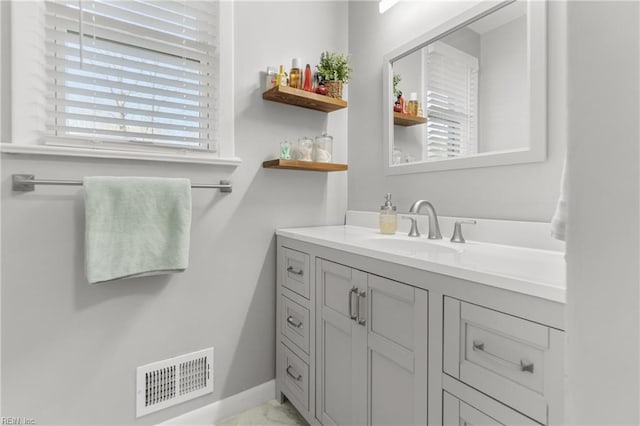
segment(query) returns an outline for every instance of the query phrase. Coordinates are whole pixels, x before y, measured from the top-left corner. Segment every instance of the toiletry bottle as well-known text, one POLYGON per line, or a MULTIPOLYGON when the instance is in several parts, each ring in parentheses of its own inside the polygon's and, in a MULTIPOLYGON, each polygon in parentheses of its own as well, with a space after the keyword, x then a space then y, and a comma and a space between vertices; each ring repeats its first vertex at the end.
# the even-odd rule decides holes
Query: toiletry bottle
POLYGON ((287 86, 287 75, 285 71, 284 70, 284 65, 280 64, 279 69, 276 79, 276 85, 279 86, 287 86))
POLYGON ((410 97, 407 108, 408 112, 409 115, 413 116, 417 116, 418 114, 418 106, 417 93, 413 91, 410 95, 410 97))
POLYGON ((304 81, 303 90, 311 92, 313 91, 313 80, 311 68, 309 64, 307 64, 305 69, 304 76, 304 81))
POLYGON ((300 59, 294 58, 292 61, 292 67, 289 74, 289 86, 295 88, 301 88, 301 76, 300 63, 300 59))
POLYGON ((379 225, 380 233, 385 234, 395 234, 397 227, 397 215, 396 206, 393 206, 391 202, 391 194, 386 192, 385 197, 385 204, 381 206, 379 218, 379 225))
POLYGON ((271 67, 267 67, 267 69, 265 77, 265 91, 269 90, 275 86, 276 85, 276 81, 278 74, 275 69, 275 68, 271 67))

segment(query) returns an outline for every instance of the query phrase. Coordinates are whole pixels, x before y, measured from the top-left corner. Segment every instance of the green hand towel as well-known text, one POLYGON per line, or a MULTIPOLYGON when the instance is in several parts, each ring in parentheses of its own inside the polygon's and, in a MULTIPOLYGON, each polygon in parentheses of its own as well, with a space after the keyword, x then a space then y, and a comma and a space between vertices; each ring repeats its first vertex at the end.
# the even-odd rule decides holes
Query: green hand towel
POLYGON ((129 277, 164 274, 184 271, 188 265, 191 213, 191 194, 190 181, 186 179, 178 179, 135 177, 88 177, 84 179, 85 201, 85 266, 87 279, 92 284, 129 277))

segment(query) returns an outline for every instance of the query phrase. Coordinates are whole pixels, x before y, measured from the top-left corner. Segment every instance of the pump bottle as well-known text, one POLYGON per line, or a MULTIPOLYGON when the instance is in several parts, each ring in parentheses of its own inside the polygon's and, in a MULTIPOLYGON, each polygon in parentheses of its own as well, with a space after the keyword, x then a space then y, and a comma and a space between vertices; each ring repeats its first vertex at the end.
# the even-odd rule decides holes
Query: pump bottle
POLYGON ((397 230, 397 215, 396 206, 393 206, 391 202, 391 194, 386 192, 385 197, 385 203, 380 209, 379 221, 379 225, 380 233, 385 234, 394 234, 397 230))

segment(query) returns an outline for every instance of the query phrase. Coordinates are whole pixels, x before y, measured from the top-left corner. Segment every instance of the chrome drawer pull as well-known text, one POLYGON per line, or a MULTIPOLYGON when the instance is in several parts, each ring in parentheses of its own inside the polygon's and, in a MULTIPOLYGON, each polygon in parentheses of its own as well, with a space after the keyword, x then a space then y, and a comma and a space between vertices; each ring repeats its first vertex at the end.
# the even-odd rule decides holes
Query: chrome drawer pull
POLYGON ((534 373, 534 364, 526 360, 522 359, 520 360, 519 364, 503 358, 497 355, 491 353, 485 350, 485 346, 484 342, 473 340, 473 350, 483 352, 486 356, 490 357, 499 362, 504 364, 508 364, 517 367, 521 372, 525 372, 534 373))
MULTIPOLYGON (((357 318, 357 314, 358 313, 354 314, 352 305, 353 297, 352 297, 354 293, 357 295, 358 288, 354 287, 349 291, 348 296, 348 306, 349 316, 351 320, 356 320, 357 318)), ((360 309, 358 305, 357 310, 360 309)), ((357 298, 356 301, 357 303, 357 298)))
POLYGON ((292 378, 297 381, 301 381, 302 377, 302 375, 298 374, 297 376, 293 374, 290 370, 293 367, 289 366, 286 369, 286 373, 292 378))
POLYGON ((296 328, 301 328, 303 324, 302 322, 295 322, 293 316, 288 316, 286 320, 290 325, 296 328))
POLYGON ((293 266, 289 266, 286 271, 297 275, 302 276, 304 272, 303 271, 302 269, 296 270, 294 270, 293 266))
POLYGON ((520 369, 522 372, 526 372, 533 373, 534 371, 534 364, 526 360, 522 360, 521 358, 520 363, 520 369))
POLYGON ((366 323, 366 318, 361 318, 360 315, 360 301, 359 303, 360 298, 366 298, 366 291, 362 291, 358 293, 358 304, 357 302, 358 309, 357 316, 358 314, 357 323, 364 326, 366 323))

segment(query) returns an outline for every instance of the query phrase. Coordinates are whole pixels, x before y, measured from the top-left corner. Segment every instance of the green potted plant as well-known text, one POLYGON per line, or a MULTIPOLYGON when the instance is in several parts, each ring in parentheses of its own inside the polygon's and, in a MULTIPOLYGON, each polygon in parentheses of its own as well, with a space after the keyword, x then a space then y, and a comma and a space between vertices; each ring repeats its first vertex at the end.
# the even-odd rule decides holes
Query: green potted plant
POLYGON ((351 74, 351 70, 348 58, 342 54, 336 53, 331 53, 326 51, 321 53, 320 62, 317 66, 318 73, 324 78, 324 84, 327 89, 327 95, 336 98, 342 98, 342 86, 350 81, 351 74))

